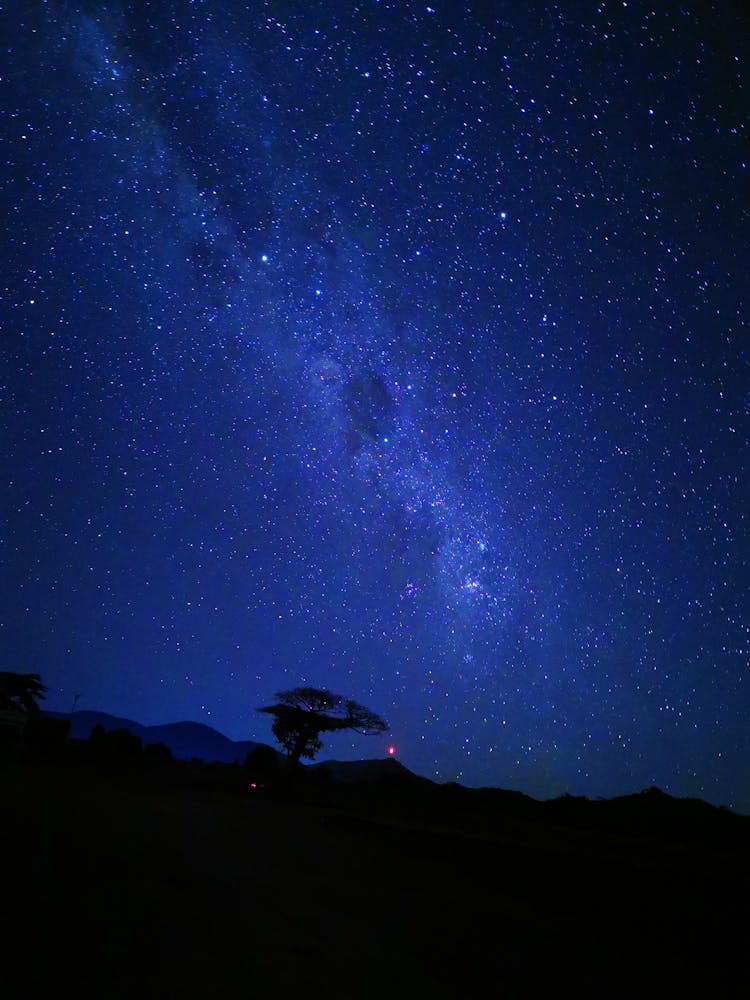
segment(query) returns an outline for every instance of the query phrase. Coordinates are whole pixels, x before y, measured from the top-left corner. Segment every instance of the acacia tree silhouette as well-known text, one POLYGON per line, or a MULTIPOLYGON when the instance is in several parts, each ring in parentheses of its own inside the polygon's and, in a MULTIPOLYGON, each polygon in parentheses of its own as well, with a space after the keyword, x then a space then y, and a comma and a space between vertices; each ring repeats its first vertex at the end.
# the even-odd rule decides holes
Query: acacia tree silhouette
POLYGON ((388 725, 380 716, 354 701, 324 689, 308 687, 300 687, 276 693, 277 703, 258 710, 275 717, 272 730, 279 742, 286 750, 291 761, 296 764, 302 756, 313 759, 322 746, 320 733, 344 730, 352 730, 364 735, 376 735, 387 731, 388 725))

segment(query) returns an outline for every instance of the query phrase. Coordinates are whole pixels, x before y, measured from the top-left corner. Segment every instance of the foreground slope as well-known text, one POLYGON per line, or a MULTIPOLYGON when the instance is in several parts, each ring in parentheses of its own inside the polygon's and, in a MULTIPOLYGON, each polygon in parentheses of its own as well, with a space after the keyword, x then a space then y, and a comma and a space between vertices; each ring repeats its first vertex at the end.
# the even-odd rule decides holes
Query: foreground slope
POLYGON ((744 962, 745 932, 731 912, 750 887, 748 851, 662 842, 632 835, 555 826, 491 809, 451 788, 422 799, 410 789, 364 784, 340 792, 336 782, 258 795, 240 768, 175 765, 159 770, 109 770, 65 762, 16 762, 2 764, 2 846, 5 868, 4 938, 26 993, 46 993, 74 980, 77 995, 117 997, 218 996, 327 991, 330 996, 435 996, 536 995, 640 997, 716 983, 744 962))

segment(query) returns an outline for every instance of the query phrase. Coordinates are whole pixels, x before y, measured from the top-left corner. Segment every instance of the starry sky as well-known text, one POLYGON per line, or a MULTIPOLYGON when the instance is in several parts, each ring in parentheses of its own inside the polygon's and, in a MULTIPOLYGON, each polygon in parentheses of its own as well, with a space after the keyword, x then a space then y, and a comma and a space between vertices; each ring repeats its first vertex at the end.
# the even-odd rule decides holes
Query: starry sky
MULTIPOLYGON (((433 779, 519 789, 535 796, 622 794, 652 785, 750 812, 750 621, 748 527, 749 20, 734 3, 321 0, 66 2, 33 2, 7 28, 2 71, 2 505, 0 642, 4 669, 41 672, 50 709, 97 708, 150 724, 198 719, 234 738, 271 740, 270 719, 255 712, 278 691, 301 684, 329 687, 384 715, 403 764, 433 779)), ((383 755, 387 741, 344 734, 326 740, 328 756, 383 755)))

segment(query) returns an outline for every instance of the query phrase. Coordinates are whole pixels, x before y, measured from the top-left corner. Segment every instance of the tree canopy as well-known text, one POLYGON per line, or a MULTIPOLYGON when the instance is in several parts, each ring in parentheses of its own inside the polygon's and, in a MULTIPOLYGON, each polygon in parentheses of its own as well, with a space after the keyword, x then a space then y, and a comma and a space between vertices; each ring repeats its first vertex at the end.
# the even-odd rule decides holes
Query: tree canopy
POLYGON ((46 687, 42 682, 39 673, 30 673, 24 674, 9 672, 0 672, 0 708, 7 709, 21 709, 28 713, 35 713, 40 710, 36 699, 44 699, 46 687))
POLYGON ((388 725, 380 716, 354 701, 324 689, 308 687, 300 687, 276 693, 277 703, 259 709, 259 711, 274 716, 273 733, 295 763, 302 757, 313 759, 322 746, 320 733, 347 730, 352 730, 363 735, 376 735, 387 731, 388 725))

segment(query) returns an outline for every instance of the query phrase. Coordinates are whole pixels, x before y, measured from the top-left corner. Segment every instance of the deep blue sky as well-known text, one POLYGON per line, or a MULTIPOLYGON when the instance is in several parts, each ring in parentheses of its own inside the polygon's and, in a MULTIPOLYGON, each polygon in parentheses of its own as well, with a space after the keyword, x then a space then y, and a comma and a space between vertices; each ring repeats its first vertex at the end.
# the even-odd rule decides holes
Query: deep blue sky
MULTIPOLYGON (((385 715, 404 764, 432 778, 517 788, 535 795, 628 793, 651 784, 750 811, 750 629, 748 545, 749 24, 734 3, 426 3, 336 0, 160 3, 38 3, 11 20, 3 54, 2 287, 2 660, 4 669, 37 670, 49 686, 49 708, 99 708, 149 723, 195 718, 235 738, 271 739, 270 720, 254 712, 277 691, 303 683, 332 688, 385 715)), ((333 756, 381 754, 386 741, 331 737, 333 756)))

